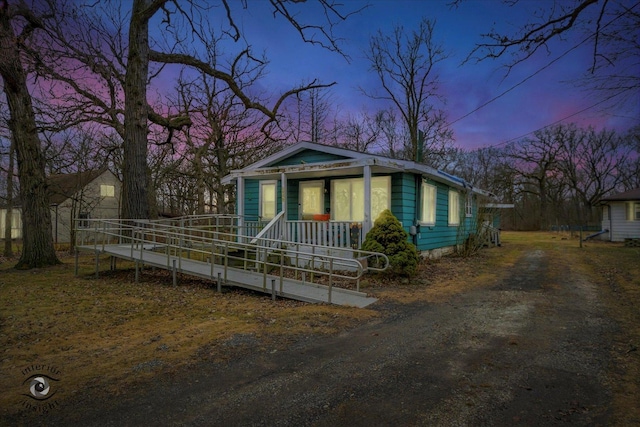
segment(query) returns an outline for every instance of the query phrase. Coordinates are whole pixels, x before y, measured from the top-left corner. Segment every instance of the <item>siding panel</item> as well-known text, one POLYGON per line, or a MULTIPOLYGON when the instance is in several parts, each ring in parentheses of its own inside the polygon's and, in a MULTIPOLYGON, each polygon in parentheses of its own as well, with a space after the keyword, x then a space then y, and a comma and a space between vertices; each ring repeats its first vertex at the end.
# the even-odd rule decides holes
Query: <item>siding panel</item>
POLYGON ((620 202, 618 203, 611 203, 611 226, 608 224, 603 224, 603 227, 611 229, 611 241, 618 242, 624 241, 625 238, 640 238, 640 221, 626 221, 626 202, 620 202))

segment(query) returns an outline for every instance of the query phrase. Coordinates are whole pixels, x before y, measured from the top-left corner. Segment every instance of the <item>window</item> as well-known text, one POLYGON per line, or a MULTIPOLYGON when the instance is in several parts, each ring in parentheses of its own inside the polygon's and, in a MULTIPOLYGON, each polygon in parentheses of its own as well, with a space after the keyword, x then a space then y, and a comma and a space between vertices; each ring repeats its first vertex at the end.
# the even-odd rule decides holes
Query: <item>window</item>
POLYGON ((378 177, 372 177, 371 182, 371 220, 375 221, 382 212, 390 207, 390 189, 391 181, 389 176, 382 176, 378 177))
POLYGON ((115 197, 115 187, 116 186, 112 185, 101 184, 100 187, 100 193, 101 197, 115 197))
POLYGON ((88 221, 90 217, 88 212, 80 212, 78 216, 78 228, 88 228, 89 226, 89 221, 88 221))
MULTIPOLYGON (((333 180, 331 183, 331 203, 332 219, 339 221, 364 221, 364 178, 354 178, 348 179, 333 180)), ((371 220, 375 221, 382 211, 390 207, 390 192, 391 181, 389 176, 371 177, 371 220)))
POLYGON ((324 181, 306 181, 304 182, 300 182, 299 198, 301 205, 301 211, 302 219, 313 219, 314 214, 324 214, 324 181))
POLYGON ((626 204, 626 220, 629 221, 639 220, 640 222, 640 203, 628 202, 626 204))
POLYGON ((276 214, 276 197, 277 181, 260 181, 260 212, 259 214, 262 220, 270 220, 274 218, 276 214))
POLYGON ((363 179, 342 179, 332 181, 331 201, 332 203, 332 219, 340 221, 363 221, 364 217, 364 183, 363 179))
POLYGON ((465 204, 465 216, 468 217, 472 217, 473 215, 473 194, 470 189, 467 193, 465 204))
POLYGON ((459 194, 457 191, 451 190, 449 192, 449 200, 448 221, 449 225, 459 225, 460 221, 460 217, 459 194))
POLYGON ((422 224, 429 225, 435 225, 436 219, 436 193, 437 195, 436 187, 425 182, 422 182, 421 189, 421 203, 420 220, 422 224))

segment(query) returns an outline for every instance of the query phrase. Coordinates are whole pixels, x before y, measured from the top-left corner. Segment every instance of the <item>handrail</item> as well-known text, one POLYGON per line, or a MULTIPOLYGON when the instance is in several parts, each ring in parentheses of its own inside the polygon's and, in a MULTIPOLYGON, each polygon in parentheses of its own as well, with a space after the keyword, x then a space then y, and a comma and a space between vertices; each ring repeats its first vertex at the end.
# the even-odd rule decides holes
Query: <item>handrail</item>
MULTIPOLYGON (((268 238, 266 236, 272 233, 276 225, 280 225, 280 230, 282 230, 282 223, 284 216, 285 212, 281 211, 249 242, 252 244, 257 244, 257 242, 263 239, 268 238)), ((283 236, 275 236, 275 240, 281 240, 283 236)), ((270 237, 270 239, 274 239, 274 237, 270 237)))
POLYGON ((100 246, 104 252, 104 244, 131 245, 132 259, 135 250, 162 250, 167 255, 166 268, 172 269, 171 260, 177 261, 177 268, 182 269, 182 259, 197 260, 210 260, 212 273, 215 257, 223 257, 225 278, 229 261, 238 262, 246 267, 253 267, 258 271, 263 273, 265 290, 268 270, 279 269, 281 286, 285 270, 290 271, 294 279, 301 278, 303 282, 314 283, 314 277, 328 277, 329 283, 335 287, 335 278, 342 279, 355 280, 358 291, 361 276, 368 270, 380 271, 386 269, 389 263, 385 254, 342 248, 323 248, 324 252, 314 250, 310 253, 294 243, 265 237, 261 238, 254 243, 249 243, 249 238, 226 232, 169 225, 158 222, 135 220, 84 219, 76 222, 77 246, 86 247, 88 242, 97 253, 100 246), (366 262, 370 257, 375 257, 375 262, 366 262), (280 249, 276 248, 276 244, 285 244, 280 249), (88 224, 90 227, 77 227, 81 224, 88 224), (268 254, 277 255, 276 260, 268 254))

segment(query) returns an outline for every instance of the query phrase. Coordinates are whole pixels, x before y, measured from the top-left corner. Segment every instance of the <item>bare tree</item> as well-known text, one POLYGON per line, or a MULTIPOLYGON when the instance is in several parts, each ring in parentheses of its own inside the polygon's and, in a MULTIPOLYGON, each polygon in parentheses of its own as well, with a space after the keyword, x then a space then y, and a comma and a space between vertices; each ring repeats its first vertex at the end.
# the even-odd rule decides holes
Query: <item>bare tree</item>
MULTIPOLYGON (((167 129, 165 143, 170 143, 174 132, 192 124, 188 116, 162 114, 148 104, 147 90, 152 79, 161 73, 167 64, 190 68, 206 74, 227 85, 246 109, 258 111, 264 118, 261 131, 270 132, 279 118, 284 100, 303 91, 330 86, 314 81, 284 92, 268 106, 252 94, 244 91, 237 83, 236 64, 245 60, 259 66, 265 63, 264 58, 256 58, 247 44, 225 66, 213 64, 200 57, 211 45, 215 32, 235 42, 245 42, 235 20, 249 5, 220 0, 215 3, 202 0, 133 0, 127 23, 123 22, 128 12, 119 1, 83 3, 61 0, 43 0, 54 12, 52 22, 46 28, 47 39, 33 46, 31 51, 38 54, 41 60, 37 65, 39 72, 61 83, 65 98, 73 106, 65 111, 67 121, 76 123, 91 120, 113 127, 122 138, 123 146, 122 176, 123 180, 123 217, 145 218, 150 215, 149 201, 153 198, 146 178, 149 174, 146 157, 148 148, 147 131, 151 122, 167 129), (156 17, 162 22, 163 32, 150 40, 149 23, 156 17), (74 77, 80 73, 96 78, 90 87, 74 77), (222 10, 221 28, 211 28, 212 16, 222 10)), ((313 3, 270 0, 274 15, 282 17, 307 41, 340 52, 338 42, 333 33, 334 26, 348 17, 351 13, 342 14, 340 5, 332 0, 317 0, 313 3), (313 14, 310 22, 300 22, 298 12, 301 7, 315 7, 319 13, 313 14)))
MULTIPOLYGON (((245 109, 241 101, 224 83, 203 73, 199 73, 197 77, 188 82, 181 78, 179 82, 179 110, 188 111, 193 124, 184 133, 184 141, 186 145, 185 160, 191 165, 186 172, 194 181, 194 188, 197 193, 197 213, 204 213, 207 209, 222 213, 228 212, 228 201, 233 199, 230 187, 221 185, 222 178, 228 174, 230 170, 244 167, 250 162, 257 160, 256 153, 263 155, 279 147, 279 143, 264 136, 260 131, 262 116, 255 111, 245 109)), ((243 74, 239 72, 237 80, 243 90, 247 90, 258 81, 261 75, 261 69, 257 70, 250 68, 243 74)))
MULTIPOLYGON (((208 3, 190 0, 188 12, 179 1, 172 0, 133 0, 129 30, 129 48, 125 81, 125 141, 123 175, 123 215, 132 218, 148 218, 149 214, 146 179, 141 175, 146 169, 146 153, 147 147, 146 132, 149 116, 146 100, 147 79, 150 62, 161 64, 178 64, 198 70, 226 84, 247 109, 255 109, 267 117, 262 129, 278 120, 278 112, 283 101, 288 97, 304 91, 330 86, 313 81, 309 84, 286 91, 275 102, 270 109, 253 99, 238 86, 234 64, 245 58, 253 58, 248 47, 238 54, 227 71, 200 59, 191 53, 181 53, 174 50, 165 52, 151 48, 149 42, 149 21, 159 12, 164 13, 164 20, 172 31, 177 31, 178 26, 171 26, 175 20, 182 18, 194 38, 206 44, 206 26, 201 24, 209 19, 201 19, 199 23, 196 14, 201 16, 213 9, 208 3)), ((296 28, 305 40, 315 43, 321 43, 332 49, 337 49, 337 45, 328 31, 321 26, 301 24, 291 9, 291 4, 283 0, 271 0, 274 12, 282 16, 296 28), (319 30, 325 41, 307 35, 311 32, 317 34, 319 30)), ((227 0, 222 0, 222 5, 226 11, 231 34, 236 41, 242 37, 235 23, 230 5, 227 0)), ((338 12, 337 7, 332 1, 321 0, 320 4, 327 16, 345 19, 338 12)), ((166 125, 178 128, 185 122, 166 122, 166 125)), ((184 46, 175 45, 183 48, 183 52, 187 52, 184 46)))
POLYGON ((622 191, 626 191, 638 188, 640 188, 640 126, 635 126, 626 133, 623 137, 626 146, 630 148, 635 153, 621 160, 618 166, 621 176, 622 174, 621 187, 617 190, 622 191))
MULTIPOLYGON (((602 94, 605 99, 615 98, 618 103, 625 98, 635 104, 640 86, 640 75, 637 71, 640 64, 640 44, 637 39, 637 30, 640 26, 640 3, 604 0, 579 0, 568 2, 557 0, 538 7, 538 11, 530 14, 533 18, 516 32, 510 33, 501 32, 493 28, 483 36, 486 41, 477 45, 466 60, 473 58, 480 60, 510 56, 507 66, 509 70, 541 50, 550 51, 551 42, 569 39, 569 34, 574 36, 575 43, 571 49, 583 45, 592 47, 591 63, 587 64, 588 72, 581 83, 602 94)), ((511 1, 506 3, 515 8, 523 8, 534 3, 511 1)), ((456 0, 453 4, 460 5, 465 0, 456 0)))
POLYGON ((383 112, 379 112, 373 117, 364 112, 358 115, 349 115, 347 118, 342 130, 342 146, 349 149, 360 152, 370 152, 379 147, 380 139, 382 132, 383 112))
POLYGON ((313 89, 308 91, 300 93, 287 102, 286 108, 291 111, 287 113, 290 124, 285 127, 290 128, 291 137, 286 139, 291 139, 295 142, 304 141, 308 141, 316 143, 327 143, 330 135, 336 131, 330 127, 330 118, 336 115, 336 109, 332 107, 332 93, 326 90, 318 89, 313 89))
POLYGON ((435 68, 437 64, 448 57, 442 48, 434 39, 435 22, 423 18, 416 31, 407 32, 401 24, 395 27, 392 35, 387 35, 381 32, 371 38, 366 55, 371 65, 371 70, 376 73, 380 81, 382 89, 376 92, 364 91, 369 97, 390 101, 400 114, 408 130, 409 137, 405 158, 428 163, 429 157, 441 155, 444 147, 451 144, 452 133, 446 124, 445 115, 436 105, 443 103, 443 98, 438 92, 438 79, 435 68), (420 130, 425 134, 424 144, 420 139, 420 130))
POLYGON ((3 79, 5 92, 11 116, 9 126, 15 143, 18 165, 18 174, 20 182, 20 196, 22 204, 23 236, 23 251, 15 268, 26 269, 58 264, 59 260, 56 255, 51 232, 51 215, 49 207, 44 164, 44 157, 42 153, 31 96, 27 87, 27 72, 24 67, 21 56, 23 41, 31 36, 37 27, 41 26, 39 20, 30 10, 19 8, 9 8, 8 1, 4 0, 0 2, 0 75, 3 79), (13 23, 21 27, 21 32, 15 33, 13 23))
POLYGON ((572 124, 557 126, 557 144, 561 149, 558 167, 570 188, 574 194, 576 215, 581 224, 587 223, 591 218, 592 209, 601 198, 617 189, 625 177, 621 167, 626 159, 637 158, 638 154, 632 146, 628 145, 626 140, 614 131, 608 130, 596 131, 592 128, 582 130, 572 124))
POLYGON ((407 145, 408 136, 406 126, 403 126, 392 107, 381 111, 375 116, 379 119, 383 151, 389 158, 404 158, 404 149, 407 145))
POLYGON ((540 229, 545 229, 549 226, 556 215, 551 208, 555 206, 551 203, 554 194, 561 194, 563 187, 563 179, 558 169, 561 148, 556 140, 563 137, 556 134, 562 132, 563 128, 550 129, 548 128, 535 132, 534 138, 529 138, 507 147, 507 154, 511 160, 507 166, 516 174, 516 192, 525 193, 535 197, 536 205, 529 209, 529 212, 537 212, 538 219, 534 227, 540 229))
POLYGON ((6 203, 5 222, 4 245, 4 257, 13 257, 12 238, 13 208, 14 192, 14 169, 15 145, 12 137, 9 143, 6 188, 6 203))

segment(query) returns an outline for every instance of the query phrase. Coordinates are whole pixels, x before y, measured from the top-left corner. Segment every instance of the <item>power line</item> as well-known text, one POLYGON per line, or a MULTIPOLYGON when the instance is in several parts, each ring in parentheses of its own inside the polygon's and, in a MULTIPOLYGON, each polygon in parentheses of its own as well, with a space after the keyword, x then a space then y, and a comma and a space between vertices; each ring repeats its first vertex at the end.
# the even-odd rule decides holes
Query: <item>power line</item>
POLYGON ((547 64, 519 82, 476 108, 470 112, 462 116, 455 120, 448 123, 449 126, 454 124, 463 119, 471 115, 490 104, 497 100, 534 77, 546 69, 583 44, 590 39, 594 35, 591 35, 576 45, 569 49, 559 56, 547 64))
MULTIPOLYGON (((591 39, 596 36, 596 32, 588 36, 577 44, 567 50, 557 57, 522 80, 466 114, 452 121, 447 123, 448 127, 471 115, 497 100, 534 77, 591 39)), ((557 124, 597 106, 625 92, 621 91, 610 96, 588 107, 582 109, 552 123, 546 125, 522 135, 484 148, 490 148, 506 144, 522 138, 538 131, 557 124)), ((623 12, 615 17, 605 25, 601 27, 599 31, 601 31, 623 16, 628 12, 640 5, 640 1, 634 5, 628 8, 623 12)))
POLYGON ((618 92, 596 103, 591 105, 551 123, 531 131, 516 137, 506 140, 502 142, 487 146, 482 148, 492 148, 507 144, 521 139, 525 137, 538 131, 542 130, 560 123, 570 118, 580 114, 599 105, 608 101, 613 98, 620 95, 625 92, 618 92))

